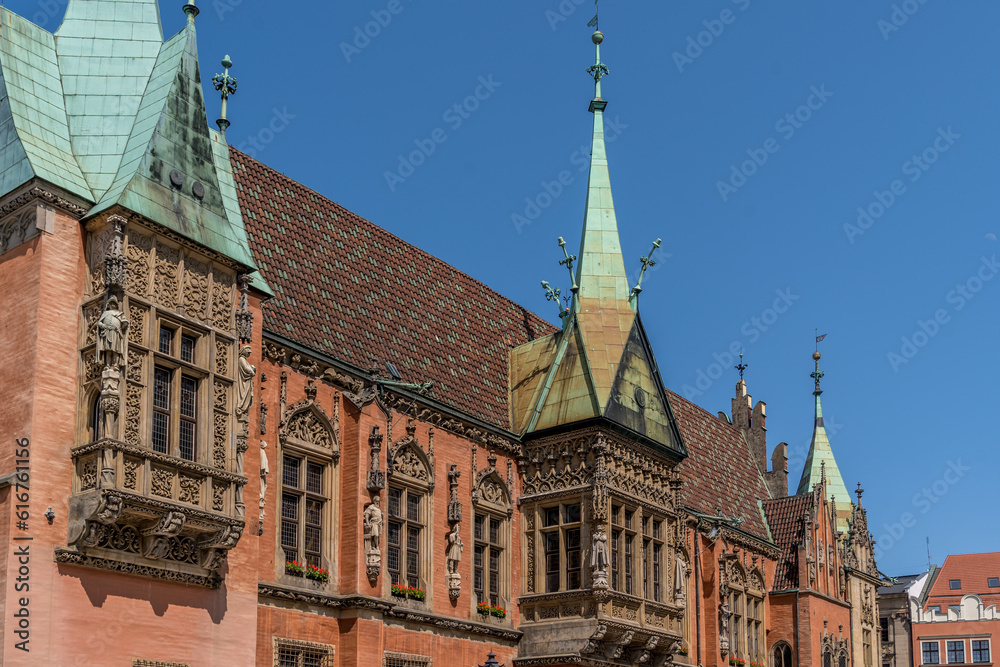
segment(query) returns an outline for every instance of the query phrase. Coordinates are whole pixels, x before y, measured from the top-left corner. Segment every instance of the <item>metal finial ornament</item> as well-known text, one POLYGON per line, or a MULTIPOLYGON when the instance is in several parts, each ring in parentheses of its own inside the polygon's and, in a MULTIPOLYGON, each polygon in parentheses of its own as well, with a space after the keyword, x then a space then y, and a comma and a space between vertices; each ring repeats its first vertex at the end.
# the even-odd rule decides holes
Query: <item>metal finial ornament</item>
POLYGON ((645 273, 648 268, 656 265, 656 262, 652 258, 653 254, 660 246, 663 240, 659 238, 653 242, 652 250, 645 256, 641 256, 640 260, 642 267, 636 286, 631 291, 631 297, 637 297, 642 290, 642 281, 645 273))
POLYGON ((860 507, 861 503, 862 495, 865 491, 862 487, 859 481, 858 483, 856 493, 858 500, 858 504, 860 507))
POLYGON ((183 7, 183 11, 188 17, 188 21, 193 23, 195 18, 201 11, 196 7, 194 0, 188 0, 186 4, 183 7))
POLYGON ((562 318, 566 317, 568 313, 568 309, 564 310, 560 303, 560 298, 561 290, 558 288, 551 287, 547 281, 541 281, 541 285, 546 291, 546 299, 549 301, 555 301, 559 310, 559 317, 562 318))
POLYGON ((576 282, 575 275, 573 271, 573 262, 577 260, 577 255, 569 255, 566 249, 566 244, 563 237, 558 237, 558 244, 564 252, 565 259, 560 261, 559 264, 567 267, 571 277, 571 291, 574 295, 578 292, 579 288, 576 282))
POLYGON ((743 357, 744 355, 742 349, 739 355, 740 363, 733 368, 738 370, 740 374, 740 380, 742 381, 744 377, 744 371, 748 368, 748 364, 743 363, 743 357))
POLYGON ((504 667, 502 664, 498 663, 492 650, 488 653, 488 658, 485 664, 478 667, 504 667))
POLYGON ((215 89, 220 92, 222 101, 221 110, 221 117, 216 121, 223 135, 231 124, 227 118, 227 105, 228 97, 236 93, 237 89, 237 80, 228 73, 233 64, 228 53, 221 62, 225 72, 221 74, 215 74, 212 79, 215 89))
MULTIPOLYGON (((814 395, 819 395, 823 392, 820 387, 820 380, 826 374, 819 370, 819 362, 821 355, 818 351, 818 343, 822 341, 828 334, 816 335, 816 350, 812 356, 815 362, 815 371, 809 376, 815 379, 815 384, 814 395)), ((818 333, 818 328, 816 330, 818 333)))

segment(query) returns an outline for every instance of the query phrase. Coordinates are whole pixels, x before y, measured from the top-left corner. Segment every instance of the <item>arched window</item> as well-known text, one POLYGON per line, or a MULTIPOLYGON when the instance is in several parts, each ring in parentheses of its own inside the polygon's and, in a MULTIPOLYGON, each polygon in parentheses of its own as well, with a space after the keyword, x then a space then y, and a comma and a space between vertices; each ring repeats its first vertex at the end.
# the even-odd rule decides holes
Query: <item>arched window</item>
POLYGON ((838 667, 848 667, 848 658, 846 652, 841 652, 838 663, 838 667))
POLYGON ((765 660, 764 635, 764 590, 763 577, 756 567, 748 574, 738 562, 728 564, 727 573, 730 590, 731 628, 731 651, 734 656, 760 663, 765 660))
POLYGON ((429 528, 432 524, 428 499, 433 485, 432 465, 427 455, 420 446, 415 435, 416 425, 411 421, 407 427, 407 436, 396 442, 388 453, 387 568, 390 583, 428 590, 432 569, 430 557, 429 528))
POLYGON ((791 646, 784 642, 782 642, 775 645, 772 650, 772 667, 793 667, 791 646))
POLYGON ((496 457, 490 454, 490 467, 478 474, 475 482, 473 494, 473 586, 475 603, 487 603, 492 606, 509 607, 510 593, 510 517, 512 513, 511 494, 507 484, 494 468, 496 457))
POLYGON ((823 667, 833 667, 832 655, 829 649, 825 649, 823 655, 823 667))

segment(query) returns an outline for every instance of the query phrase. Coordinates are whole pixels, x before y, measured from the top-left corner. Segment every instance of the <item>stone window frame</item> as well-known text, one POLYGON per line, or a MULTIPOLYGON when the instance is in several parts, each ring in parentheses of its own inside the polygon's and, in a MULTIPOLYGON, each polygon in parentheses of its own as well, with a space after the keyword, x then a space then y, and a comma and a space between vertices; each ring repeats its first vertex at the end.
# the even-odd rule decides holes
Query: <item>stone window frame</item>
POLYGON ((581 589, 585 586, 583 567, 583 550, 584 527, 583 514, 584 504, 582 495, 554 501, 539 503, 533 511, 537 511, 534 534, 527 537, 538 545, 536 551, 536 560, 541 557, 541 567, 535 568, 537 579, 535 589, 545 593, 553 593, 581 589), (559 586, 554 590, 549 590, 546 553, 547 534, 557 534, 559 586), (569 551, 576 551, 578 562, 577 570, 578 583, 577 587, 569 587, 569 551), (558 512, 558 524, 546 524, 546 512, 555 508, 558 512), (574 530, 577 531, 577 548, 571 550, 568 546, 567 534, 574 530), (567 509, 576 506, 579 518, 569 521, 567 509))
MULTIPOLYGON (((336 556, 339 542, 339 526, 341 470, 340 461, 341 440, 339 430, 339 396, 335 396, 335 414, 332 421, 312 397, 308 402, 289 407, 285 416, 285 422, 304 413, 311 412, 313 417, 320 421, 330 434, 333 448, 328 449, 283 433, 279 434, 276 456, 277 478, 273 529, 275 533, 275 568, 286 583, 299 584, 303 578, 285 573, 284 564, 285 554, 281 539, 283 500, 285 494, 284 475, 285 454, 302 460, 307 465, 300 470, 301 487, 289 491, 304 498, 311 496, 324 498, 321 522, 320 565, 329 571, 330 577, 327 586, 336 580, 335 571, 338 560, 336 556), (304 490, 309 461, 323 465, 323 494, 310 494, 304 490)), ((301 532, 299 536, 300 550, 304 556, 304 535, 305 517, 303 513, 299 521, 301 532)))
POLYGON ((305 566, 310 562, 306 553, 305 546, 307 524, 308 500, 314 500, 322 503, 319 527, 320 531, 318 565, 328 569, 333 555, 333 543, 330 539, 331 525, 335 513, 332 508, 335 498, 333 491, 334 481, 334 466, 333 456, 323 455, 311 450, 286 443, 281 452, 279 477, 280 485, 277 501, 279 507, 277 511, 278 545, 287 562, 288 556, 282 537, 283 524, 286 520, 284 514, 284 499, 286 495, 296 496, 299 515, 296 520, 297 530, 296 559, 305 566), (285 483, 285 470, 286 458, 296 459, 300 462, 299 471, 299 487, 288 487, 285 483), (319 492, 308 491, 308 469, 310 464, 322 466, 319 492))
POLYGON ((663 604, 666 598, 667 584, 669 580, 665 569, 669 560, 665 556, 668 552, 666 533, 668 523, 665 517, 652 514, 644 514, 642 519, 643 557, 643 575, 644 579, 643 592, 644 599, 663 604))
POLYGON ((397 652, 383 651, 383 667, 432 667, 432 657, 413 654, 399 653, 397 652))
POLYGON ((384 522, 385 528, 386 570, 385 585, 390 588, 395 583, 411 586, 424 590, 426 594, 425 601, 429 601, 432 595, 433 551, 431 540, 434 525, 431 500, 430 486, 408 477, 394 475, 387 486, 384 522), (407 538, 411 525, 418 527, 417 548, 417 579, 415 584, 409 580, 406 560, 408 556, 407 538), (390 526, 393 522, 402 524, 399 548, 399 562, 398 573, 390 569, 389 551, 394 547, 390 544, 390 526), (391 512, 392 503, 390 496, 394 490, 404 494, 400 504, 402 516, 394 516, 391 512), (417 496, 417 507, 418 519, 414 520, 409 519, 407 500, 411 494, 417 496), (393 578, 398 574, 398 580, 394 583, 393 578))
POLYGON ((642 546, 638 550, 634 547, 637 539, 641 542, 641 532, 642 514, 638 506, 624 502, 612 504, 609 519, 610 524, 609 539, 609 584, 613 590, 630 595, 636 595, 636 572, 643 569, 636 567, 636 554, 642 552, 642 546), (640 524, 639 528, 636 527, 636 522, 640 524))
POLYGON ((777 642, 771 647, 770 658, 772 667, 792 667, 795 665, 794 658, 794 652, 791 646, 787 641, 782 640, 777 642))
POLYGON ((509 623, 512 598, 512 585, 511 580, 513 543, 512 543, 511 520, 513 513, 512 493, 507 483, 496 470, 494 464, 495 459, 491 459, 489 468, 477 475, 472 503, 473 520, 472 531, 473 542, 472 555, 472 591, 471 602, 476 611, 480 602, 476 585, 476 549, 483 547, 486 555, 482 567, 484 574, 483 590, 485 594, 484 602, 501 606, 508 612, 505 618, 509 623), (483 516, 488 522, 497 524, 498 541, 493 542, 488 532, 480 540, 477 536, 476 529, 477 518, 483 516), (499 549, 498 568, 496 574, 497 594, 494 602, 489 590, 494 580, 491 574, 489 552, 493 549, 499 549))
POLYGON ((296 658, 296 667, 304 667, 304 654, 308 651, 314 653, 320 659, 319 667, 333 667, 334 663, 335 646, 323 643, 277 637, 273 637, 273 663, 275 667, 279 667, 283 664, 280 662, 282 650, 298 651, 296 658))
POLYGON ((765 582, 762 572, 755 568, 747 572, 740 562, 732 564, 732 569, 727 583, 730 590, 730 608, 732 615, 732 654, 739 658, 761 663, 766 660, 766 653, 762 650, 766 643, 765 630, 766 626, 765 609, 766 592, 762 584, 755 591, 750 579, 755 577, 758 582, 765 582))

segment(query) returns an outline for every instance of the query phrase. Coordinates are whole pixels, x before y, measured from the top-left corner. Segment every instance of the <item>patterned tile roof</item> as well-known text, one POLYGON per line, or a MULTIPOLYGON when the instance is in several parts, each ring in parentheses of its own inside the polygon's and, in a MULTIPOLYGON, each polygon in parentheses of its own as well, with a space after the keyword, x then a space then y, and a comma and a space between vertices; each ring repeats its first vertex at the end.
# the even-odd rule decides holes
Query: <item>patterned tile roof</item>
POLYGON ((811 493, 763 501, 763 508, 775 542, 783 552, 777 565, 773 590, 779 591, 798 588, 798 546, 802 539, 802 525, 800 520, 809 511, 814 496, 811 493))
POLYGON ((233 148, 230 155, 240 204, 258 267, 277 296, 264 305, 265 329, 358 368, 368 369, 373 361, 394 363, 406 382, 435 381, 432 397, 458 410, 501 428, 511 428, 508 401, 508 361, 510 349, 557 330, 551 324, 451 266, 233 148))
POLYGON ((980 597, 985 607, 996 605, 1000 608, 1000 587, 989 588, 989 578, 1000 578, 1000 552, 954 555, 947 556, 926 598, 924 609, 934 606, 940 606, 942 612, 946 612, 949 605, 958 605, 964 595, 973 594, 980 597), (958 589, 952 589, 950 585, 951 580, 958 580, 958 589))
POLYGON ((757 501, 770 498, 770 493, 752 458, 748 447, 741 433, 730 424, 668 390, 667 395, 689 456, 677 468, 685 482, 682 488, 683 503, 699 512, 712 515, 722 513, 726 516, 742 518, 741 530, 766 540, 768 533, 757 501))

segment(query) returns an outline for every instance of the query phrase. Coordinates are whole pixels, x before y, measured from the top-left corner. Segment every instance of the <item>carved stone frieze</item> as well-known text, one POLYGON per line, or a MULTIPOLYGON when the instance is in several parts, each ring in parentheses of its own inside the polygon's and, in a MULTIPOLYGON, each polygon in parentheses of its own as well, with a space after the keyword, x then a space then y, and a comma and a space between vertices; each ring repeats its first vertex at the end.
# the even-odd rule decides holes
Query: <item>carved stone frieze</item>
POLYGON ((125 250, 125 254, 128 264, 126 284, 127 291, 143 297, 147 296, 149 291, 149 285, 151 254, 153 243, 152 237, 138 233, 130 229, 128 236, 128 244, 125 250))
POLYGON ((38 234, 37 223, 37 209, 34 205, 0 220, 0 255, 20 245, 38 234))
POLYGON ((213 324, 220 329, 231 331, 233 325, 232 318, 234 304, 235 276, 216 270, 213 276, 212 299, 213 308, 212 317, 213 324))
POLYGON ((152 578, 215 589, 221 584, 221 579, 217 574, 213 573, 206 575, 131 562, 109 557, 104 557, 82 553, 73 549, 56 548, 55 559, 57 563, 80 566, 152 578))
POLYGON ((415 435, 416 427, 414 420, 410 419, 406 428, 407 435, 394 443, 390 448, 387 455, 387 473, 389 477, 399 474, 424 483, 433 489, 434 481, 434 473, 431 459, 432 449, 425 453, 421 447, 415 435))
POLYGON ((154 297, 159 304, 167 308, 175 310, 179 307, 178 297, 179 287, 178 283, 179 263, 179 251, 156 240, 155 245, 155 255, 156 253, 154 276, 154 297))
POLYGON ((188 316, 199 320, 208 319, 207 315, 209 280, 209 266, 188 256, 184 262, 183 287, 183 300, 182 304, 184 313, 188 316))

